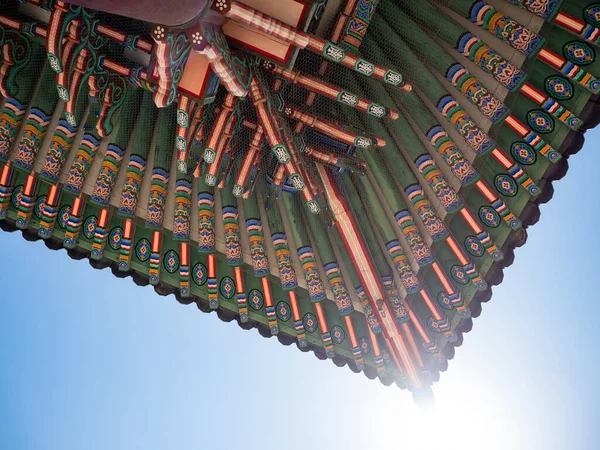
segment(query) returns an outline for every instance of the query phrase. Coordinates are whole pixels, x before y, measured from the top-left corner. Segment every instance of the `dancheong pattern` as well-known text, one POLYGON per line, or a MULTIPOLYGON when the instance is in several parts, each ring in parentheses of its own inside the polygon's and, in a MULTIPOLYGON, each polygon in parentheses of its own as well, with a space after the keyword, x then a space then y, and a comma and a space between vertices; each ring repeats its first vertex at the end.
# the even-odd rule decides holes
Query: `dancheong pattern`
POLYGON ((163 259, 163 263, 165 270, 169 273, 175 273, 179 268, 180 261, 179 260, 179 255, 174 250, 170 250, 165 253, 163 259))
POLYGON ((221 295, 227 299, 231 299, 234 296, 235 292, 235 285, 233 279, 229 277, 223 277, 220 283, 220 287, 219 287, 221 295))
POLYGON ((514 142, 511 147, 511 153, 514 159, 519 163, 523 165, 533 165, 537 160, 537 154, 533 148, 528 144, 524 142, 514 142))
POLYGON ((547 112, 540 110, 533 110, 535 111, 530 111, 527 115, 528 122, 532 129, 539 133, 544 134, 551 133, 554 129, 554 119, 547 112))
POLYGON ((143 238, 137 242, 136 247, 136 257, 142 262, 146 262, 150 258, 151 250, 151 244, 147 239, 143 238))
POLYGON ((595 59, 595 52, 593 48, 587 44, 579 41, 576 41, 565 44, 563 51, 566 58, 574 64, 576 64, 580 66, 584 66, 593 63, 595 59))
POLYGON ((308 313, 304 315, 303 320, 304 327, 306 331, 310 333, 314 333, 316 331, 318 324, 317 319, 315 315, 311 313, 308 313))
POLYGON ((65 207, 61 208, 59 212, 58 211, 57 223, 62 230, 66 229, 68 224, 69 219, 71 212, 71 208, 68 206, 63 206, 65 207))
POLYGON ((344 330, 341 326, 335 325, 333 326, 332 326, 330 331, 332 339, 335 344, 340 345, 344 342, 345 338, 345 332, 344 330))
POLYGON ((208 273, 206 267, 201 263, 197 263, 194 267, 192 271, 193 280, 198 286, 202 286, 206 283, 208 275, 208 273))
POLYGON ((291 315, 291 310, 289 305, 285 302, 282 301, 277 304, 276 310, 277 316, 281 321, 287 322, 290 319, 291 315))
POLYGON ((479 211, 479 216, 483 223, 488 226, 493 228, 497 228, 501 224, 501 220, 499 215, 493 208, 486 206, 482 206, 479 211))
POLYGON ((495 179, 495 185, 497 190, 503 195, 509 197, 515 197, 518 191, 518 186, 514 180, 509 175, 505 174, 498 174, 495 179))
POLYGON ((572 83, 566 78, 559 76, 551 76, 546 79, 545 84, 545 88, 548 94, 552 97, 558 100, 567 100, 574 96, 574 87, 572 83))
POLYGON ((252 309, 256 310, 257 311, 261 310, 264 304, 264 298, 262 293, 258 290, 256 289, 252 289, 248 294, 248 302, 252 309))
POLYGON ((121 247, 122 239, 123 235, 123 231, 121 227, 115 227, 109 232, 108 242, 110 246, 113 250, 119 250, 121 247))
MULTIPOLYGON (((162 18, 151 7, 121 15, 128 2, 107 2, 102 13, 61 2, 7 0, 0 12, 0 228, 21 230, 27 239, 42 238, 50 248, 67 247, 70 257, 90 257, 94 267, 111 267, 114 274, 153 286, 158 294, 169 294, 202 310, 289 343, 388 384, 427 393, 455 346, 470 340, 463 335, 514 257, 513 247, 524 244, 527 229, 539 218, 539 204, 549 200, 568 167, 565 162, 581 149, 585 132, 599 123, 600 66, 596 60, 600 39, 600 3, 569 0, 454 0, 313 2, 315 7, 296 14, 292 0, 271 1, 273 8, 286 8, 291 26, 250 5, 266 3, 231 0, 210 1, 193 22, 173 27, 163 25, 181 6, 169 0, 162 18), (244 34, 232 39, 227 28, 236 24, 244 34), (286 52, 273 53, 273 42, 285 42, 286 52)), ((591 192, 589 179, 581 179, 580 188, 591 192)))

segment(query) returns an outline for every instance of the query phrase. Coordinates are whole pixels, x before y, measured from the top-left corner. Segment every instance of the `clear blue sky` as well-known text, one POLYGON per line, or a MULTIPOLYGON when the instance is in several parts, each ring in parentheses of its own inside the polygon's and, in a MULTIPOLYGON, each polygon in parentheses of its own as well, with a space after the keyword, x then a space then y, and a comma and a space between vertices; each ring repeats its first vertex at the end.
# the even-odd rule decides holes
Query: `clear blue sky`
POLYGON ((597 323, 600 313, 598 286, 598 178, 600 132, 591 132, 584 150, 571 159, 568 176, 555 184, 555 198, 542 208, 542 221, 529 230, 528 244, 516 252, 516 263, 505 271, 505 280, 484 309, 441 381, 434 386, 438 412, 424 412, 414 406, 410 393, 372 381, 297 350, 220 320, 213 314, 202 314, 193 306, 182 306, 172 297, 158 297, 150 287, 138 288, 130 279, 118 280, 108 270, 94 271, 86 261, 71 261, 64 251, 50 252, 41 242, 25 242, 18 233, 0 233, 0 450, 233 449, 432 449, 596 449, 599 406, 597 323))

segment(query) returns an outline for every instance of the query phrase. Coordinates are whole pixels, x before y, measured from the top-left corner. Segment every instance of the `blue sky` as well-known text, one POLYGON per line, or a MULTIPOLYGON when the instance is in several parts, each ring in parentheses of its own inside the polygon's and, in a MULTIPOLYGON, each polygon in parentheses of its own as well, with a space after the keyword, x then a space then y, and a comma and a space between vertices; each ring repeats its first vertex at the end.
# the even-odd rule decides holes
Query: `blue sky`
POLYGON ((475 324, 435 388, 437 411, 423 411, 414 405, 410 393, 375 382, 281 344, 217 319, 214 314, 202 314, 193 306, 182 306, 172 297, 158 297, 150 287, 140 288, 129 279, 116 279, 108 270, 94 271, 86 261, 72 261, 64 251, 51 252, 40 242, 25 242, 18 233, 0 233, 0 440, 0 449, 14 450, 197 449, 316 449, 456 449, 593 449, 599 415, 597 321, 600 316, 597 259, 600 248, 598 229, 597 169, 600 165, 600 132, 590 132, 584 150, 570 159, 570 170, 566 178, 556 183, 554 200, 542 207, 542 220, 530 230, 528 243, 516 252, 516 259, 475 324))

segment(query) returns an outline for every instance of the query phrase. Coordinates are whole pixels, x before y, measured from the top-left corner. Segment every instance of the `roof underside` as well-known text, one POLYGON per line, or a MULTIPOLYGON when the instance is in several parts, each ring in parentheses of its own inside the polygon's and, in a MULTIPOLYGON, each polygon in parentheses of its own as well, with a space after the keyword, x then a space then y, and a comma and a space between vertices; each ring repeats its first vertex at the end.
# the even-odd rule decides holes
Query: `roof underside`
POLYGON ((26 240, 43 239, 50 249, 66 248, 69 256, 144 285, 222 318, 305 350, 383 382, 418 391, 437 381, 497 284, 527 238, 526 229, 540 219, 539 205, 552 199, 552 182, 566 175, 569 157, 582 149, 585 131, 600 122, 596 53, 600 36, 600 8, 583 1, 364 0, 330 1, 279 0, 272 2, 218 0, 191 23, 175 28, 114 15, 116 2, 105 2, 102 14, 57 2, 4 3, 0 11, 4 65, 0 73, 0 227, 7 232, 21 229, 26 240), (254 14, 258 4, 265 14, 254 14))

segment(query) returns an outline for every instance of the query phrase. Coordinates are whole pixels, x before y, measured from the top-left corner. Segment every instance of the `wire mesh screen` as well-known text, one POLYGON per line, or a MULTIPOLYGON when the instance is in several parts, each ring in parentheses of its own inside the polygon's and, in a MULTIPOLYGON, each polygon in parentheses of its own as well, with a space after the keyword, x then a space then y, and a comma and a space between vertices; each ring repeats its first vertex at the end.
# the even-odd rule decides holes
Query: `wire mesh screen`
POLYGON ((200 12, 181 26, 159 19, 161 9, 146 0, 140 17, 115 1, 98 2, 98 11, 59 0, 3 1, 0 11, 2 57, 0 91, 3 99, 0 132, 0 223, 46 241, 53 248, 66 247, 74 258, 89 257, 95 267, 111 266, 117 276, 127 276, 211 312, 298 346, 389 383, 418 390, 436 380, 490 294, 489 286, 502 280, 502 268, 512 261, 512 249, 526 241, 525 227, 537 220, 537 203, 551 194, 550 181, 566 168, 564 160, 584 129, 594 124, 595 111, 586 102, 600 90, 596 57, 598 7, 574 1, 559 2, 444 0, 298 0, 258 1, 217 0, 196 5, 200 12))

